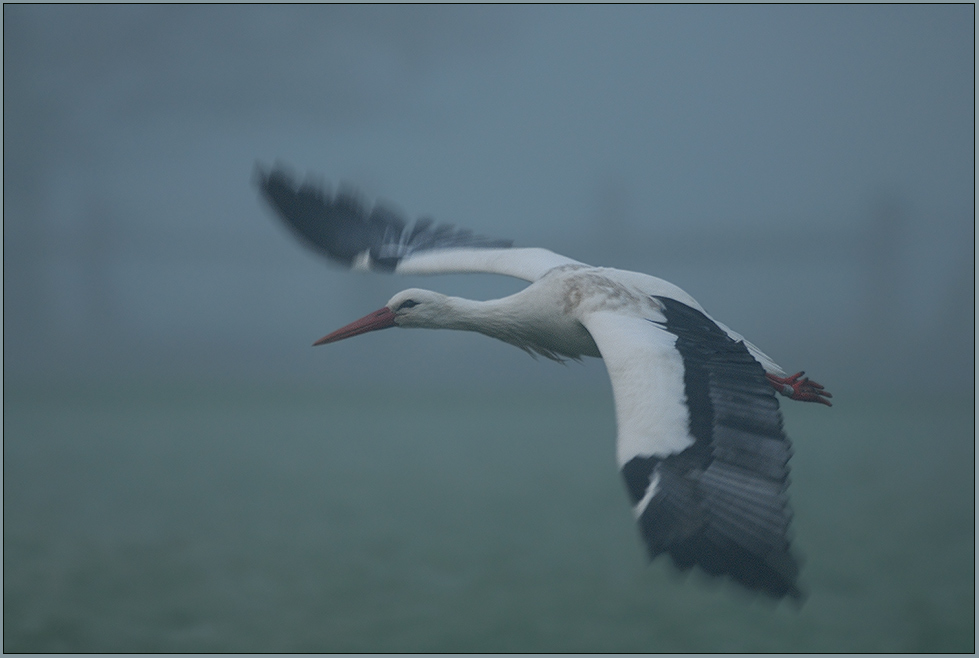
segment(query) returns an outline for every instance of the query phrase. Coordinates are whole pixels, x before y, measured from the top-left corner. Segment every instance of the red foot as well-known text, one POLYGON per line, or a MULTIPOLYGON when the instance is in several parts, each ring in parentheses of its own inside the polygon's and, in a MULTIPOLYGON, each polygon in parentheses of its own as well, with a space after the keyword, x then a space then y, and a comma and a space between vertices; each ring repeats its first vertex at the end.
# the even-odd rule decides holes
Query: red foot
POLYGON ((807 378, 799 379, 805 373, 801 371, 789 377, 780 377, 765 373, 768 379, 777 392, 794 400, 823 403, 829 407, 833 404, 826 398, 831 398, 832 394, 824 390, 823 386, 807 378))

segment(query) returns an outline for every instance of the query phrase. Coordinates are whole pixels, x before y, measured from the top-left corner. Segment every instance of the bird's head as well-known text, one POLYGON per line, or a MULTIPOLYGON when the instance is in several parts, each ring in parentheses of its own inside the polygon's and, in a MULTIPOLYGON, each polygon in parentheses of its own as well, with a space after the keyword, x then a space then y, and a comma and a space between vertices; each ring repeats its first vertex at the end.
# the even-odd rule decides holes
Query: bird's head
POLYGON ((440 321, 446 309, 448 297, 439 293, 421 289, 409 289, 398 293, 382 308, 331 333, 315 342, 315 346, 334 342, 365 333, 395 326, 423 328, 437 328, 444 324, 440 321))

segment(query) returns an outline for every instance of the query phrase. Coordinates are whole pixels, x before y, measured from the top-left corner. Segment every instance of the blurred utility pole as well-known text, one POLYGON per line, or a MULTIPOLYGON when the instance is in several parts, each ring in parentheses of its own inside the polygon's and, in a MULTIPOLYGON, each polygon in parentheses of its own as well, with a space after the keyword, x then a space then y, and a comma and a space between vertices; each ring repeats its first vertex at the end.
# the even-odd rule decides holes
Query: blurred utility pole
POLYGON ((113 277, 119 275, 113 270, 120 248, 119 227, 111 205, 102 197, 93 197, 83 212, 76 254, 82 288, 84 321, 92 339, 99 341, 110 340, 117 327, 120 320, 118 292, 113 285, 113 277))
POLYGON ((865 269, 867 286, 866 291, 864 325, 872 340, 880 340, 886 337, 897 338, 897 333, 902 332, 900 318, 908 309, 902 309, 902 273, 905 269, 903 251, 908 222, 907 212, 903 203, 891 194, 880 199, 871 214, 865 235, 862 251, 862 259, 865 269))
MULTIPOLYGON (((908 260, 907 256, 908 216, 906 205, 900 197, 892 193, 880 197, 871 208, 856 262, 862 266, 864 285, 862 315, 859 319, 857 339, 850 348, 852 361, 861 370, 872 374, 881 386, 900 387, 904 384, 913 385, 912 372, 923 365, 915 362, 923 356, 916 351, 908 317, 915 312, 916 304, 907 293, 908 260)), ((929 304, 923 303, 917 305, 918 313, 927 312, 929 304)))

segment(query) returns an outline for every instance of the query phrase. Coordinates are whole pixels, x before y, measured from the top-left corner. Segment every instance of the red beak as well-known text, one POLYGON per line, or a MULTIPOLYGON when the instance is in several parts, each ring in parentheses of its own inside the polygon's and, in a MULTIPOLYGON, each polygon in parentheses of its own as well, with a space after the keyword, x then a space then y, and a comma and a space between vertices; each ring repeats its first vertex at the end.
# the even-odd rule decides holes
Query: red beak
POLYGON ((315 346, 334 342, 365 333, 395 326, 395 314, 386 307, 384 307, 335 331, 314 342, 315 346))

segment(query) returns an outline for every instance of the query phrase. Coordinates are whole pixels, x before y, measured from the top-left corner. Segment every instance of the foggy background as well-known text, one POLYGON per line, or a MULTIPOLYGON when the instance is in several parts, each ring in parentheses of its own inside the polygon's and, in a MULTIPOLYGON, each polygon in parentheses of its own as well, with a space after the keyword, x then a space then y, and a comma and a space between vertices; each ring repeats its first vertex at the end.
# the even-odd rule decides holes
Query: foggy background
POLYGON ((3 648, 5 652, 846 652, 975 652, 974 163, 974 6, 7 6, 3 8, 4 148, 3 648), (396 277, 339 270, 299 243, 259 197, 254 167, 280 162, 304 178, 356 185, 366 198, 524 245, 546 247, 584 262, 646 272, 677 284, 792 373, 802 369, 834 393, 834 407, 786 402, 781 407, 793 446, 790 530, 809 598, 801 608, 766 604, 700 572, 681 578, 665 556, 648 565, 615 459, 612 391, 600 359, 557 365, 474 333, 397 330, 312 349, 313 340, 382 306, 396 291, 415 286, 483 300, 510 294, 526 283, 497 276, 396 277))
POLYGON ((482 385, 608 386, 599 361, 562 368, 475 335, 426 332, 384 332, 326 348, 310 349, 312 340, 382 305, 396 291, 414 285, 477 298, 501 297, 522 283, 490 276, 408 278, 353 274, 334 268, 296 242, 260 199, 251 179, 256 163, 289 165, 297 175, 355 184, 369 200, 382 197, 412 218, 427 215, 525 246, 543 246, 591 264, 634 269, 667 279, 691 293, 710 313, 750 339, 791 372, 802 368, 833 391, 961 392, 972 388, 974 323, 974 15, 972 6, 750 7, 371 7, 11 6, 4 6, 4 381, 187 380, 303 381, 372 386, 380 379, 482 385))

